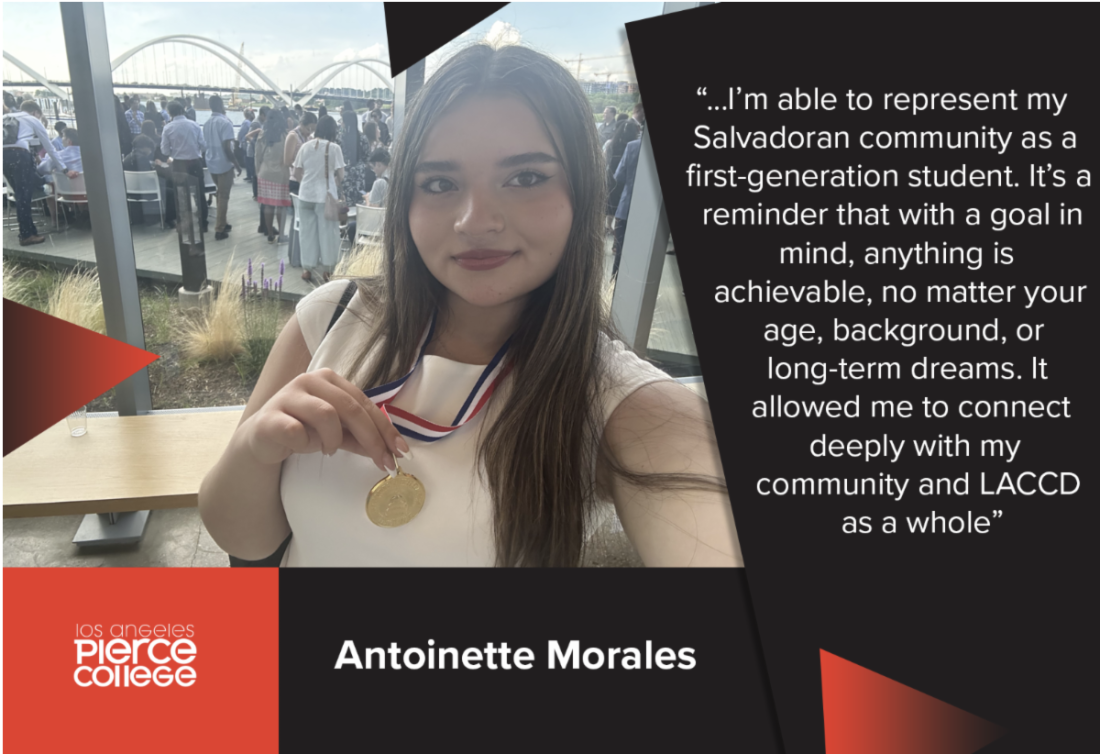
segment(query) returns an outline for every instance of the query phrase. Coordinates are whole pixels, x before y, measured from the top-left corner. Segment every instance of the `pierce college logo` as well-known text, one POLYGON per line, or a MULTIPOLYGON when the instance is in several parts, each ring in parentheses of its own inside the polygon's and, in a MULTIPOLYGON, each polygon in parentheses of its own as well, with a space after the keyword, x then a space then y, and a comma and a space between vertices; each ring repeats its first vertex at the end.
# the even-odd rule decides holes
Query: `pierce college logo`
POLYGON ((144 687, 151 685, 164 688, 172 686, 191 687, 196 682, 197 674, 193 664, 198 653, 192 624, 157 625, 116 624, 109 626, 105 636, 102 624, 78 624, 74 644, 76 651, 76 667, 73 674, 74 683, 81 687, 144 687))

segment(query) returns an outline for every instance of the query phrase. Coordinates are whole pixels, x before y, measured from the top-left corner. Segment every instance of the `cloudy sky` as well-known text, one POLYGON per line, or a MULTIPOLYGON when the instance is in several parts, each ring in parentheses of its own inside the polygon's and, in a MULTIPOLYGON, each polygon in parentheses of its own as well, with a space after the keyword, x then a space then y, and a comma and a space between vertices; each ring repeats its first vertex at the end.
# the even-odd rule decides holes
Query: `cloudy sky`
MULTIPOLYGON (((384 13, 382 3, 269 2, 257 3, 210 3, 144 2, 139 4, 105 3, 111 58, 148 40, 171 34, 196 34, 216 40, 236 51, 243 41, 246 56, 281 87, 297 85, 326 64, 365 56, 388 60, 384 13)), ((663 3, 519 3, 513 3, 472 29, 446 49, 429 58, 429 71, 459 45, 485 38, 524 43, 558 58, 572 71, 577 71, 576 57, 583 54, 580 77, 632 81, 623 23, 659 14, 663 3)), ((3 49, 53 80, 69 80, 59 10, 55 3, 3 3, 3 49)), ((173 48, 160 47, 144 51, 118 71, 117 81, 149 80, 158 71, 157 83, 171 75, 169 57, 187 50, 183 45, 173 48)), ((233 81, 236 75, 218 61, 210 61, 200 70, 191 69, 189 81, 200 76, 210 83, 233 81)), ((367 73, 347 74, 329 84, 350 86, 369 81, 367 73)), ((26 78, 11 63, 4 62, 5 80, 26 78)))

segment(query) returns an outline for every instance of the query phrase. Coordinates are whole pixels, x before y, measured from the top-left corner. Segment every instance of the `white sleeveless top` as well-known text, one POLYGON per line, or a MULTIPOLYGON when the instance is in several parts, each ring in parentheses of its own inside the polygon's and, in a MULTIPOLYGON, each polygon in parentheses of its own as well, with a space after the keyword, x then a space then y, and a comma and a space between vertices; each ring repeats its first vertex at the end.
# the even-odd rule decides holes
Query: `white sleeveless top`
MULTIPOLYGON (((414 458, 400 460, 401 469, 417 477, 426 487, 425 507, 410 523, 392 529, 375 526, 366 515, 367 492, 384 476, 369 458, 340 450, 330 457, 319 453, 291 455, 282 465, 281 498, 293 535, 282 562, 283 566, 343 567, 492 566, 495 562, 495 547, 491 529, 492 505, 490 493, 473 465, 482 422, 491 421, 510 392, 511 381, 505 378, 480 414, 444 439, 427 443, 406 437, 414 458)), ((312 357, 308 371, 328 367, 339 373, 360 352, 369 331, 359 292, 328 334, 324 333, 349 282, 335 280, 311 292, 297 304, 296 316, 312 357)), ((429 421, 448 426, 485 368, 427 354, 392 403, 429 421)), ((604 423, 624 398, 644 385, 672 378, 636 356, 618 341, 604 343, 610 363, 611 389, 604 394, 604 423)))

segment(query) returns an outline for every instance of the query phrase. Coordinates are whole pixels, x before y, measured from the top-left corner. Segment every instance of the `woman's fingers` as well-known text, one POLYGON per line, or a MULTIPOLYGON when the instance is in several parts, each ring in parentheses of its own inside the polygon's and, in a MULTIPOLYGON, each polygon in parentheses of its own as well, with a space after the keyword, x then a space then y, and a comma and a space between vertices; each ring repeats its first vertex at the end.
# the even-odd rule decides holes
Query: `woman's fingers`
POLYGON ((267 411, 258 413, 246 422, 252 428, 249 434, 249 444, 256 458, 262 463, 271 464, 280 463, 293 453, 308 453, 315 452, 322 446, 319 436, 306 425, 291 415, 280 411, 267 411))
POLYGON ((291 393, 283 398, 279 407, 282 412, 301 423, 306 429, 310 439, 303 444, 300 433, 296 432, 286 439, 295 445, 289 445, 296 453, 310 453, 319 451, 327 455, 334 453, 343 444, 343 433, 342 418, 339 410, 325 399, 311 392, 302 392, 291 393))
POLYGON ((328 368, 298 376, 273 397, 252 420, 251 445, 258 459, 266 463, 278 463, 293 453, 306 454, 320 452, 330 455, 340 449, 370 457, 381 470, 394 469, 395 457, 402 457, 410 448, 382 411, 372 403, 358 387, 328 368))
POLYGON ((397 446, 397 432, 381 413, 357 387, 331 372, 314 381, 310 381, 308 388, 311 394, 331 405, 338 415, 342 431, 340 441, 334 448, 342 447, 345 440, 344 436, 350 434, 362 449, 381 469, 388 470, 395 467, 394 450, 397 446))
POLYGON ((372 421, 376 429, 384 441, 388 452, 399 457, 408 452, 409 448, 407 443, 380 408, 375 405, 357 386, 341 376, 327 369, 321 369, 317 374, 353 397, 363 408, 372 421))

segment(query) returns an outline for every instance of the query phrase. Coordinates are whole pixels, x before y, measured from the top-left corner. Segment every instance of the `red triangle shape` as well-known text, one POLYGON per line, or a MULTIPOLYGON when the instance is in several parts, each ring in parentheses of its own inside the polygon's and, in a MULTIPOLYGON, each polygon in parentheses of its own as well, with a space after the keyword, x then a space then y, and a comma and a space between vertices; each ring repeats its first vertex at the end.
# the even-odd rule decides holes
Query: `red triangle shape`
POLYGON ((35 436, 157 359, 156 355, 5 299, 3 303, 4 354, 5 358, 4 383, 3 452, 5 456, 35 436))
POLYGON ((971 754, 1004 734, 1003 728, 921 692, 820 649, 826 754, 971 754))

